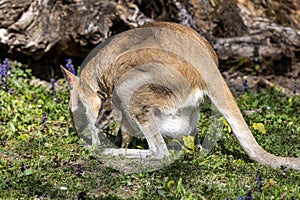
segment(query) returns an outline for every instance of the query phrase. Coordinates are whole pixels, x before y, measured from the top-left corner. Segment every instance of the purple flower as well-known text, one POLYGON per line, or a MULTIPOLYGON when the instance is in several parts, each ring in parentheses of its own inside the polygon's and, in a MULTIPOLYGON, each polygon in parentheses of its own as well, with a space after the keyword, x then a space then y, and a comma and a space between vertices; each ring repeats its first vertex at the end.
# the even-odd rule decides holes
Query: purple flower
POLYGON ((55 92, 55 85, 56 79, 52 78, 50 80, 50 89, 53 96, 55 92))
POLYGON ((259 192, 262 192, 262 190, 264 183, 264 178, 260 175, 256 178, 257 184, 257 185, 259 192))
POLYGON ((245 200, 253 200, 254 198, 252 190, 251 190, 249 191, 248 191, 246 195, 245 200))
POLYGON ((298 91, 296 82, 295 82, 292 87, 293 87, 292 92, 293 90, 293 94, 296 94, 298 91))
POLYGON ((243 84, 243 86, 244 92, 248 92, 249 88, 248 82, 247 79, 246 79, 243 84))
POLYGON ((254 62, 257 63, 259 62, 259 58, 260 54, 259 49, 256 49, 254 52, 254 57, 255 55, 254 60, 254 62))
POLYGON ((50 79, 51 85, 51 89, 54 89, 55 87, 55 85, 56 79, 52 78, 50 79))
POLYGON ((263 181, 265 179, 260 175, 255 179, 258 181, 263 181))
POLYGON ((47 113, 45 112, 43 112, 41 122, 43 126, 43 128, 45 128, 47 121, 47 113))
POLYGON ((289 171, 290 170, 286 167, 284 170, 284 172, 288 173, 289 171))
POLYGON ((69 71, 75 75, 76 75, 76 72, 74 68, 74 65, 72 64, 73 60, 69 58, 69 59, 64 60, 67 62, 65 66, 65 68, 69 70, 69 71))
POLYGON ((79 176, 81 176, 83 172, 82 166, 79 164, 78 164, 75 169, 75 174, 79 176))
POLYGON ((2 140, 3 145, 5 145, 7 142, 7 140, 5 139, 2 140))
POLYGON ((8 76, 7 69, 7 65, 3 64, 0 64, 0 87, 5 88, 6 84, 7 76, 8 76))
POLYGON ((288 173, 289 172, 289 168, 285 166, 281 166, 281 169, 284 173, 288 173))
MULTIPOLYGON (((0 88, 5 89, 7 84, 7 78, 10 73, 9 70, 10 72, 11 67, 7 58, 6 57, 2 64, 0 63, 0 88)), ((1 59, 0 61, 1 62, 1 59)))
POLYGON ((9 89, 9 94, 12 94, 10 95, 14 94, 14 89, 12 88, 9 89))
POLYGON ((48 192, 46 191, 43 195, 42 197, 41 195, 39 199, 42 200, 45 198, 49 198, 50 196, 48 192))
POLYGON ((6 65, 8 71, 9 70, 11 69, 11 67, 7 58, 5 58, 4 62, 3 60, 3 65, 6 65))

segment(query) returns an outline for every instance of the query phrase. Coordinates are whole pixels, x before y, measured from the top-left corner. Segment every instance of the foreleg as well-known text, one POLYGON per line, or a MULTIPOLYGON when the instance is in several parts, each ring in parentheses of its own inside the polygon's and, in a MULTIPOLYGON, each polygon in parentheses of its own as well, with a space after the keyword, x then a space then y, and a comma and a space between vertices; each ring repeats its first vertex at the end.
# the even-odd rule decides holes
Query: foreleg
POLYGON ((109 142, 107 138, 103 133, 100 135, 99 134, 99 130, 96 126, 96 122, 99 110, 101 103, 101 101, 98 95, 91 95, 91 93, 88 97, 84 98, 84 102, 83 102, 86 109, 86 115, 88 119, 90 131, 91 131, 92 141, 92 145, 102 146, 108 143, 109 142))
POLYGON ((196 147, 200 150, 202 150, 202 146, 201 146, 199 138, 198 129, 196 126, 195 128, 192 132, 191 135, 194 136, 194 143, 196 147))

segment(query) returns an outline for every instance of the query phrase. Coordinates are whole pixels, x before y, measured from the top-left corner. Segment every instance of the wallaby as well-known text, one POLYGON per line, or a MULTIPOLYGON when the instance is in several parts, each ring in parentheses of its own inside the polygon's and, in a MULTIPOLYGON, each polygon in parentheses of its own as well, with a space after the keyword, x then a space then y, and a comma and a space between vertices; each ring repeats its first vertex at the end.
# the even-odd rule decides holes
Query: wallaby
POLYGON ((291 168, 300 170, 300 159, 296 158, 275 156, 263 150, 252 135, 230 91, 218 69, 218 60, 215 52, 208 42, 195 31, 187 27, 175 23, 161 22, 155 22, 119 34, 112 37, 91 52, 82 65, 79 78, 62 68, 63 72, 71 90, 69 107, 71 114, 77 111, 81 103, 84 107, 92 134, 92 142, 101 146, 102 142, 99 138, 99 130, 108 124, 103 123, 103 119, 109 119, 114 109, 120 119, 123 135, 142 135, 147 139, 149 150, 117 148, 104 148, 102 153, 108 155, 121 155, 131 158, 147 158, 163 159, 170 155, 164 138, 179 138, 187 134, 195 136, 197 141, 198 132, 197 128, 199 107, 205 96, 207 96, 229 123, 239 143, 250 158, 255 161, 277 168, 286 165, 291 168))

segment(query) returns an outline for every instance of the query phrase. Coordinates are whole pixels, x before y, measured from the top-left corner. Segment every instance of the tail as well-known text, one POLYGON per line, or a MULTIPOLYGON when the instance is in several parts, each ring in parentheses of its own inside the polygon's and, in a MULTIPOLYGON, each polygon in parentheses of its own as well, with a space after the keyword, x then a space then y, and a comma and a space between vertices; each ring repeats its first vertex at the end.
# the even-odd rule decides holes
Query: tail
POLYGON ((274 168, 279 168, 283 166, 288 166, 288 167, 296 170, 300 170, 300 158, 284 157, 276 156, 265 151, 257 142, 252 134, 241 113, 234 99, 225 82, 222 80, 223 84, 223 88, 217 87, 218 91, 210 91, 209 95, 212 101, 218 109, 224 116, 231 127, 239 143, 243 149, 252 160, 263 164, 268 165, 274 168))

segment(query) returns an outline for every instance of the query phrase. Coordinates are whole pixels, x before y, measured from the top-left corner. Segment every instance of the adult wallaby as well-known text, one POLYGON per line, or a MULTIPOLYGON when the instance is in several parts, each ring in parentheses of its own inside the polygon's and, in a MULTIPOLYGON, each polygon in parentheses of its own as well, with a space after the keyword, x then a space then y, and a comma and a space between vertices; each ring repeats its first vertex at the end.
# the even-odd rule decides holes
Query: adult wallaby
POLYGON ((82 65, 79 78, 62 68, 63 72, 71 90, 69 107, 71 114, 78 110, 79 104, 83 105, 92 134, 92 142, 101 146, 103 142, 99 138, 99 130, 105 126, 102 122, 104 118, 108 118, 111 114, 109 107, 121 116, 121 128, 124 136, 142 134, 147 140, 149 149, 145 150, 137 149, 111 148, 104 148, 102 154, 123 155, 129 158, 160 159, 170 156, 164 138, 179 138, 187 134, 198 136, 197 128, 199 107, 205 96, 209 98, 229 123, 240 145, 252 160, 277 168, 286 165, 294 169, 300 170, 300 159, 296 158, 275 156, 263 150, 252 135, 230 91, 218 69, 218 62, 216 54, 208 42, 195 31, 187 27, 174 23, 156 22, 121 33, 109 39, 91 52, 82 65))

